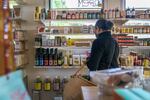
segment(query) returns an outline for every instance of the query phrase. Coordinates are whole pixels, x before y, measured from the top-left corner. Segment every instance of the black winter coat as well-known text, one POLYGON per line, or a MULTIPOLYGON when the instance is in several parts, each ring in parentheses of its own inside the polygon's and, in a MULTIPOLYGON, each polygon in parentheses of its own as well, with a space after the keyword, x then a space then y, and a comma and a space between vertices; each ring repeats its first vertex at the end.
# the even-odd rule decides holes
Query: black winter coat
POLYGON ((91 53, 91 57, 90 55, 88 62, 87 60, 87 65, 90 71, 102 70, 111 68, 115 68, 119 67, 118 62, 119 51, 119 47, 117 42, 112 36, 110 31, 105 31, 107 32, 104 32, 98 35, 97 39, 94 40, 92 46, 91 53))

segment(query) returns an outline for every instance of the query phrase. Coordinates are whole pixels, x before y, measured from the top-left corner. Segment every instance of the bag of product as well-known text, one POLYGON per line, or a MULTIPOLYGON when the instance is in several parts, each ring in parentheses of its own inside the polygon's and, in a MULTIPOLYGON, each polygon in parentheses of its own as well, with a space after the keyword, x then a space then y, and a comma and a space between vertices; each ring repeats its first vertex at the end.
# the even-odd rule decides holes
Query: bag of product
POLYGON ((139 69, 128 69, 114 68, 116 69, 111 69, 99 71, 92 73, 91 74, 91 80, 96 83, 97 83, 100 89, 99 89, 103 94, 108 95, 112 95, 113 91, 115 90, 113 89, 120 88, 126 88, 124 87, 129 86, 127 85, 135 80, 135 79, 139 78, 139 69))
POLYGON ((64 88, 63 95, 64 100, 82 100, 82 95, 81 86, 96 86, 96 84, 95 84, 90 81, 89 81, 78 75, 77 74, 81 71, 83 67, 81 67, 73 76, 72 74, 73 78, 72 76, 71 79, 67 82, 69 83, 66 83, 64 88))
POLYGON ((23 75, 22 71, 18 70, 20 71, 16 71, 8 74, 4 76, 1 76, 0 79, 0 100, 31 100, 29 96, 27 91, 23 82, 23 75))

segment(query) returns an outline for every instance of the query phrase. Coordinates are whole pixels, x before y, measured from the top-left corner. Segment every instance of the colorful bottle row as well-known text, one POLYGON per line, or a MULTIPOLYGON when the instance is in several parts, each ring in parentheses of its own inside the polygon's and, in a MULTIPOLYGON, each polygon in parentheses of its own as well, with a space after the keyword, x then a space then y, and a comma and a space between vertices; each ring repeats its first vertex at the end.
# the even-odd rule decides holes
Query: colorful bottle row
POLYGON ((57 48, 53 49, 55 48, 48 49, 50 48, 45 49, 43 48, 37 48, 36 50, 35 61, 35 65, 38 66, 59 66, 63 65, 64 61, 63 52, 62 51, 58 51, 58 49, 57 48))
POLYGON ((121 11, 117 8, 115 9, 111 9, 105 10, 101 9, 100 11, 49 11, 51 10, 46 11, 45 9, 42 9, 40 14, 39 15, 39 19, 45 20, 46 19, 75 19, 73 20, 78 19, 100 19, 105 18, 109 19, 114 18, 124 18, 126 17, 126 13, 125 11, 121 11))
POLYGON ((41 20, 50 19, 54 20, 57 19, 99 19, 104 18, 108 19, 117 18, 136 18, 149 19, 150 17, 150 11, 149 9, 141 12, 138 11, 134 8, 128 8, 125 10, 119 10, 118 8, 114 9, 104 9, 106 10, 101 9, 100 11, 63 11, 47 10, 47 12, 45 8, 41 9, 40 7, 36 7, 34 17, 35 20, 38 20, 43 19, 41 20))
POLYGON ((85 34, 83 33, 88 34, 94 34, 93 29, 94 31, 94 26, 92 25, 82 25, 84 26, 72 27, 65 27, 61 28, 59 27, 55 28, 51 28, 43 27, 38 28, 38 33, 42 33, 57 34, 78 34, 82 33, 85 34))
MULTIPOLYGON (((48 75, 44 80, 40 77, 42 76, 37 76, 35 80, 34 81, 34 90, 37 91, 43 91, 41 90, 48 91, 63 92, 66 82, 67 84, 69 80, 69 77, 68 79, 65 75, 65 77, 61 79, 60 76, 57 76, 53 79, 51 79, 48 75)), ((88 75, 80 75, 78 76, 82 77, 87 80, 90 80, 90 76, 88 75)))
MULTIPOLYGON (((103 15, 100 10, 99 12, 97 11, 52 11, 48 10, 46 11, 45 9, 41 9, 41 12, 38 17, 43 20, 48 19, 99 19, 103 18, 103 15)), ((37 18, 37 13, 36 16, 35 18, 37 18)))
POLYGON ((104 18, 108 19, 117 18, 126 18, 126 12, 118 9, 118 8, 114 9, 111 9, 105 10, 102 12, 104 17, 104 18))
POLYGON ((130 66, 128 67, 137 66, 143 66, 147 68, 148 66, 149 68, 150 62, 149 58, 150 56, 142 55, 144 54, 139 54, 136 52, 130 52, 130 54, 128 55, 124 55, 120 56, 120 62, 121 66, 130 66))
POLYGON ((69 50, 70 51, 59 50, 56 48, 48 48, 46 49, 42 48, 38 48, 36 49, 35 58, 35 64, 37 67, 40 66, 50 66, 48 67, 55 66, 79 66, 84 65, 86 62, 87 55, 85 54, 75 55, 74 56, 73 51, 69 50))
POLYGON ((47 34, 46 36, 41 36, 39 35, 35 37, 35 46, 48 46, 52 47, 59 46, 73 46, 73 42, 75 42, 70 38, 67 39, 65 36, 57 36, 53 39, 48 38, 47 34))
POLYGON ((135 18, 136 16, 136 12, 134 8, 130 9, 129 7, 127 10, 126 8, 126 18, 135 18))
POLYGON ((126 35, 122 34, 114 34, 113 36, 117 41, 120 47, 121 46, 134 46, 135 45, 135 41, 133 37, 134 36, 128 36, 125 34, 126 35))
POLYGON ((142 34, 143 33, 150 33, 150 27, 136 27, 138 28, 131 27, 133 28, 127 27, 120 27, 122 28, 117 27, 115 28, 114 29, 114 33, 132 33, 132 34, 136 33, 134 34, 138 33, 142 34))
POLYGON ((52 80, 51 81, 50 77, 46 77, 43 81, 42 78, 39 76, 38 75, 34 81, 34 90, 37 91, 43 91, 41 90, 48 91, 54 91, 59 92, 63 91, 64 86, 68 81, 67 77, 65 77, 61 80, 59 76, 57 76, 52 80))
POLYGON ((141 14, 137 15, 137 18, 144 19, 150 19, 150 9, 146 10, 145 10, 143 14, 141 14))
POLYGON ((138 45, 141 46, 150 46, 150 40, 149 39, 145 39, 143 40, 138 40, 138 45))

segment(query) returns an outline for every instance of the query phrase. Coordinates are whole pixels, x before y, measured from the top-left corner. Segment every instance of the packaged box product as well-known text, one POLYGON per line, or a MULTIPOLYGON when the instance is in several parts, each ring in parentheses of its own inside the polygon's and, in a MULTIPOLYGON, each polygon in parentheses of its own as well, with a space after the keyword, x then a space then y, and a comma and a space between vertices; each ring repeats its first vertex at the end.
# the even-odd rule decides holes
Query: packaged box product
POLYGON ((21 42, 15 42, 15 50, 24 50, 25 48, 25 44, 21 42))
POLYGON ((24 33, 21 31, 16 31, 14 37, 16 40, 24 40, 25 38, 24 33))
POLYGON ((81 61, 81 66, 85 65, 87 57, 87 55, 80 55, 81 61))
POLYGON ((128 82, 129 81, 132 79, 132 74, 139 74, 137 75, 141 76, 143 75, 138 75, 142 73, 138 71, 142 69, 138 68, 126 69, 117 68, 113 68, 115 69, 111 69, 99 71, 94 72, 96 71, 90 72, 90 74, 92 81, 98 84, 112 85, 111 84, 115 85, 115 82, 117 82, 117 77, 119 82, 120 79, 124 79, 123 80, 128 82), (127 75, 127 78, 126 80, 126 76, 123 75, 127 75))
POLYGON ((91 41, 76 41, 74 42, 75 46, 79 47, 86 46, 88 47, 91 46, 91 41))
POLYGON ((80 55, 73 55, 73 65, 76 66, 80 66, 80 55))
POLYGON ((139 75, 140 76, 141 75, 142 76, 140 71, 138 71, 142 69, 139 68, 129 69, 113 68, 115 69, 104 70, 95 72, 91 72, 90 74, 91 78, 92 81, 98 85, 100 92, 104 93, 106 95, 112 95, 114 89, 119 88, 125 88, 127 85, 127 87, 129 86, 130 87, 131 84, 133 85, 134 85, 134 80, 136 79, 140 79, 139 75), (131 83, 130 85, 129 83, 130 83, 131 83))
POLYGON ((48 42, 48 36, 46 35, 42 35, 42 46, 47 46, 48 42))

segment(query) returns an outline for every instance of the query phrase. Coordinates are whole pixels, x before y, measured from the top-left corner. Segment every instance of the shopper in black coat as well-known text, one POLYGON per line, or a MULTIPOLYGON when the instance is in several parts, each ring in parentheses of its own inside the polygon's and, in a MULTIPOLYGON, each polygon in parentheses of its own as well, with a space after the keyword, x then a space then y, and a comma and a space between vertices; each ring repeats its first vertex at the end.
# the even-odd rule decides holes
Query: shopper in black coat
POLYGON ((97 38, 98 39, 95 39, 92 45, 91 54, 87 62, 87 65, 90 71, 102 70, 106 69, 115 68, 119 67, 118 62, 119 51, 119 47, 117 41, 113 38, 111 34, 111 30, 113 26, 113 23, 109 21, 105 20, 99 20, 96 22, 95 29, 95 34, 97 38))

